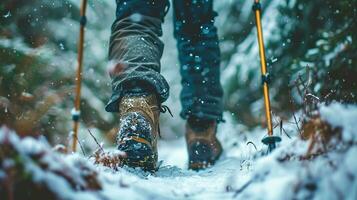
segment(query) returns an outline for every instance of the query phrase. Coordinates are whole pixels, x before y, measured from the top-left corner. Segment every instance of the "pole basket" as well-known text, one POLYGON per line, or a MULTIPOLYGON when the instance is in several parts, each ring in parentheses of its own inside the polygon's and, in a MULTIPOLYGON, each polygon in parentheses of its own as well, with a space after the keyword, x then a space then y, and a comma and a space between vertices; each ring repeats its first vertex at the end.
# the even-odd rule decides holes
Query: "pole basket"
POLYGON ((263 137, 262 142, 263 144, 268 145, 268 151, 271 152, 276 148, 276 144, 277 142, 281 142, 282 138, 281 140, 281 137, 277 136, 268 136, 264 138, 263 137))

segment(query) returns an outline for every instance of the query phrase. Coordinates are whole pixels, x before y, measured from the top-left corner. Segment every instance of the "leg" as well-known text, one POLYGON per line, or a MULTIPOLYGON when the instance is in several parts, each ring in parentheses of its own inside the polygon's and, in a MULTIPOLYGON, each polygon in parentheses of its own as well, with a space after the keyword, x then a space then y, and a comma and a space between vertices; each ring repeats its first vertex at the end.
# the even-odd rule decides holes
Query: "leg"
POLYGON ((222 150, 221 143, 216 139, 217 122, 222 121, 222 117, 223 105, 222 101, 223 91, 220 82, 220 52, 218 42, 217 30, 214 24, 214 18, 216 14, 213 10, 213 5, 212 0, 176 0, 174 3, 174 15, 175 20, 174 25, 174 34, 177 41, 177 45, 179 52, 179 58, 181 65, 181 72, 183 89, 181 93, 181 99, 183 110, 180 115, 187 120, 186 131, 186 138, 189 157, 189 168, 197 170, 201 169, 213 164, 220 157, 222 150))
POLYGON ((119 99, 129 90, 136 88, 146 89, 146 91, 151 90, 158 95, 158 99, 162 103, 169 97, 169 87, 165 79, 160 73, 160 61, 163 50, 163 44, 158 37, 162 35, 161 25, 168 6, 168 0, 133 0, 129 1, 121 0, 117 0, 117 17, 112 26, 112 33, 110 38, 109 59, 113 64, 110 73, 112 80, 112 96, 106 107, 107 112, 118 112, 118 107, 119 99))
POLYGON ((110 73, 112 80, 112 86, 113 94, 105 110, 111 112, 119 112, 120 120, 120 126, 117 141, 119 150, 126 153, 126 157, 121 160, 121 164, 127 165, 131 167, 140 167, 146 170, 155 170, 158 157, 157 152, 157 142, 159 127, 160 104, 168 98, 169 92, 168 84, 162 75, 160 75, 160 61, 163 50, 163 44, 158 37, 162 35, 161 24, 166 13, 166 9, 168 5, 168 0, 117 0, 117 18, 112 27, 112 34, 110 40, 109 55, 109 59, 114 63, 110 73))
POLYGON ((177 41, 177 45, 179 52, 179 58, 181 65, 181 72, 183 89, 181 93, 181 99, 183 110, 180 115, 185 118, 191 116, 207 119, 213 119, 218 121, 222 121, 222 115, 223 105, 222 101, 223 91, 220 82, 220 52, 218 42, 217 30, 214 24, 214 18, 217 14, 213 10, 213 5, 212 0, 176 0, 174 3, 174 34, 177 41))

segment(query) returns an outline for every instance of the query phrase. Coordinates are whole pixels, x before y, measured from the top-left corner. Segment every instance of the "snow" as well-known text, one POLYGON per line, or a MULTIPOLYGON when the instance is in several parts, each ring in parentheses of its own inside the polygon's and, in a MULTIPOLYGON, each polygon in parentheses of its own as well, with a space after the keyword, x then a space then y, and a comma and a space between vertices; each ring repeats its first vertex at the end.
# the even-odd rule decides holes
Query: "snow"
MULTIPOLYGON (((68 174, 76 180, 85 184, 80 176, 82 170, 77 166, 85 166, 97 172, 103 190, 89 192, 85 191, 74 191, 63 179, 52 173, 45 172, 32 162, 28 156, 37 154, 42 151, 51 151, 50 146, 42 141, 31 138, 20 139, 13 133, 9 133, 8 129, 2 128, 0 134, 0 142, 7 140, 12 141, 20 151, 27 162, 26 169, 33 174, 33 178, 38 181, 47 183, 51 189, 64 198, 73 199, 117 199, 121 198, 134 199, 272 199, 357 199, 357 162, 355 158, 357 151, 356 145, 342 147, 310 160, 301 160, 300 157, 306 154, 309 141, 302 141, 297 134, 292 135, 292 139, 283 136, 283 141, 276 150, 266 155, 266 147, 260 143, 260 139, 265 135, 265 130, 259 128, 249 131, 242 125, 236 124, 225 115, 229 120, 219 128, 218 135, 223 144, 225 151, 221 159, 213 166, 202 171, 198 172, 187 170, 187 158, 184 138, 167 141, 159 141, 159 158, 162 164, 157 172, 151 173, 126 167, 120 168, 116 171, 110 168, 94 164, 93 158, 86 158, 79 154, 62 155, 55 153, 47 154, 41 160, 50 163, 49 168, 55 170, 65 166, 69 168, 68 174), (252 141, 256 146, 257 150, 246 142, 252 141), (238 134, 242 132, 246 134, 238 134)), ((329 106, 320 107, 321 116, 334 126, 342 128, 342 137, 350 139, 355 137, 357 128, 353 119, 356 119, 357 106, 345 105, 335 103, 329 106)), ((287 130, 296 130, 292 127, 286 127, 287 130)), ((0 176, 4 177, 4 172, 0 170, 0 176)), ((4 164, 8 165, 12 162, 8 160, 4 164)))
MULTIPOLYGON (((265 147, 259 142, 266 131, 262 129, 257 129, 247 133, 244 126, 228 121, 219 128, 219 137, 223 143, 225 150, 223 157, 216 165, 201 172, 195 172, 186 169, 187 163, 186 147, 183 138, 171 141, 162 141, 159 145, 159 156, 163 163, 158 172, 152 174, 124 169, 119 169, 120 178, 112 176, 111 181, 123 180, 128 185, 133 185, 134 190, 144 191, 138 199, 149 199, 153 197, 157 199, 180 199, 184 198, 193 199, 245 199, 288 199, 298 197, 305 198, 310 192, 303 189, 296 194, 295 187, 302 182, 308 182, 311 175, 314 179, 322 179, 318 183, 320 192, 313 199, 334 199, 335 191, 330 190, 330 181, 338 181, 341 185, 340 191, 353 191, 356 184, 350 184, 346 175, 352 172, 355 176, 357 169, 357 163, 354 158, 357 147, 352 148, 345 154, 338 154, 335 163, 341 161, 342 165, 337 172, 332 168, 326 167, 326 163, 330 162, 330 158, 320 158, 314 161, 299 161, 297 157, 306 153, 308 143, 297 138, 297 133, 291 141, 285 136, 282 145, 272 153, 266 156, 260 156, 265 147), (281 163, 277 159, 293 153, 297 156, 286 163, 281 163), (255 180, 239 194, 235 194, 235 191, 241 188, 251 180, 255 180), (258 150, 246 145, 247 141, 253 141, 257 146, 258 150), (243 131, 247 134, 236 134, 243 131)), ((351 109, 340 110, 345 117, 351 115, 351 109)), ((336 109, 334 105, 323 108, 330 111, 336 109)), ((352 199, 356 197, 354 193, 347 193, 348 197, 352 199)), ((345 123, 341 127, 355 126, 349 121, 351 123, 345 123)), ((99 168, 105 174, 112 171, 107 169, 99 168)), ((290 130, 296 130, 290 126, 290 130)), ((136 196, 131 196, 134 200, 136 196)), ((108 196, 113 199, 116 197, 108 196)))
POLYGON ((344 127, 343 132, 343 140, 346 142, 357 142, 357 129, 355 123, 356 123, 357 115, 357 110, 356 106, 350 105, 342 105, 338 103, 334 103, 328 107, 324 106, 321 107, 320 111, 322 119, 326 120, 327 121, 335 128, 344 127))

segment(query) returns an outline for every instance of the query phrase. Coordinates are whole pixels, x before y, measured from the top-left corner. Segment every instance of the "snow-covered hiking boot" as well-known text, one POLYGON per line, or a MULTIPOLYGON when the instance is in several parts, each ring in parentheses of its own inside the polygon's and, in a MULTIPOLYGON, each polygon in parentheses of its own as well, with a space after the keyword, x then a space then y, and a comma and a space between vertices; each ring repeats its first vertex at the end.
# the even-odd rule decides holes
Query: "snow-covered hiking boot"
POLYGON ((132 167, 139 167, 147 171, 152 171, 156 170, 158 157, 157 148, 157 144, 159 125, 160 106, 155 95, 148 95, 146 96, 142 95, 140 96, 124 96, 121 100, 119 105, 120 123, 120 127, 117 140, 118 149, 126 153, 126 157, 123 161, 123 164, 132 167))
POLYGON ((217 122, 214 120, 204 120, 192 117, 190 117, 187 122, 186 127, 186 139, 188 151, 189 161, 189 169, 198 170, 206 168, 214 164, 215 162, 220 156, 222 152, 222 147, 216 136, 217 126, 217 122))

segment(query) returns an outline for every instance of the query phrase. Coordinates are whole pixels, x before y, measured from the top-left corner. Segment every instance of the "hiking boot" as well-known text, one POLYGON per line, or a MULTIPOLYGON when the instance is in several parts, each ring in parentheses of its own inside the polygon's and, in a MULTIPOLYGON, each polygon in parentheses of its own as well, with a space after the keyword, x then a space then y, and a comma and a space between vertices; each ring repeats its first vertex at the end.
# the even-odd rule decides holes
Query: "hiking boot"
POLYGON ((126 153, 126 157, 123 161, 123 164, 132 167, 139 167, 146 171, 152 171, 156 170, 158 158, 157 147, 157 143, 159 127, 159 120, 160 110, 156 95, 141 95, 139 96, 124 96, 119 103, 120 125, 117 141, 118 149, 126 153))
POLYGON ((206 168, 214 164, 215 162, 220 156, 222 152, 222 147, 216 136, 217 126, 217 122, 214 120, 204 120, 192 117, 190 117, 187 122, 186 127, 186 139, 188 151, 189 161, 189 169, 198 170, 206 168))

